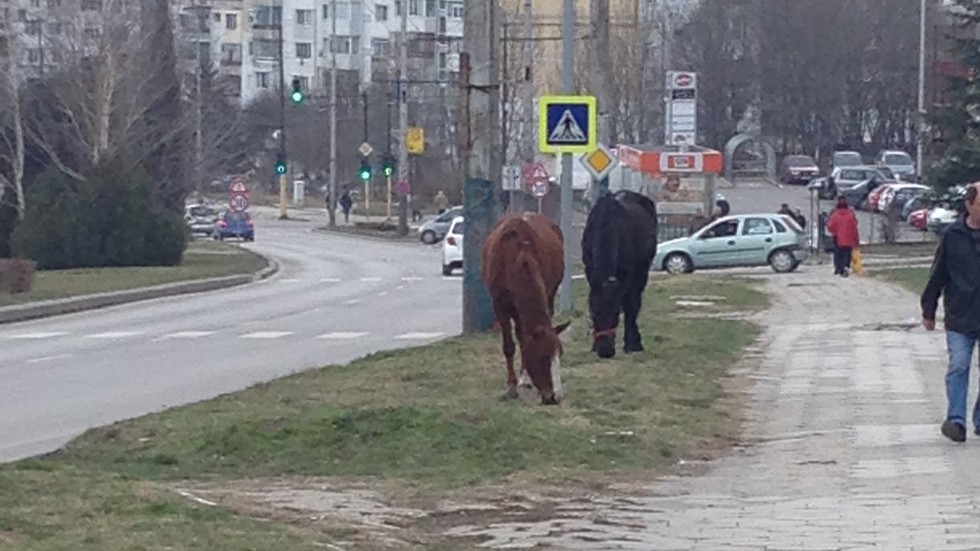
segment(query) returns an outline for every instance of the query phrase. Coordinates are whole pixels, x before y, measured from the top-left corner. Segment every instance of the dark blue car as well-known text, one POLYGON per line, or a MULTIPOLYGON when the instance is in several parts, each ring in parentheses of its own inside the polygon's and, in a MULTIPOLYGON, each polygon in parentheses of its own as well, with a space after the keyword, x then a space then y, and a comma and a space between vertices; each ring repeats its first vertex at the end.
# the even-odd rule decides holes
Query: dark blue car
POLYGON ((254 226, 249 214, 246 212, 239 212, 227 211, 218 222, 215 233, 217 239, 221 240, 232 237, 237 237, 247 241, 254 241, 254 226))

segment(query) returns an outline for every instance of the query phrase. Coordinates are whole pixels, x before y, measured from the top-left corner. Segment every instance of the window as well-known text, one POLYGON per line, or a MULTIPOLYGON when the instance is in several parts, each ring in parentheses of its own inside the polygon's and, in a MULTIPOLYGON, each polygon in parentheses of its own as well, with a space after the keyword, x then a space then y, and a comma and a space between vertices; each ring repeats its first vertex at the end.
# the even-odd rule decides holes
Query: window
POLYGON ((738 227, 738 220, 730 220, 726 221, 720 222, 710 227, 701 234, 701 239, 706 239, 730 237, 737 235, 738 227))
MULTIPOLYGON (((338 36, 332 53, 343 54, 349 54, 356 53, 359 45, 359 37, 338 36)), ((329 50, 330 44, 330 39, 324 39, 324 48, 329 50)))
POLYGON ((221 44, 221 63, 224 65, 239 65, 242 61, 241 55, 242 53, 240 44, 221 44))
POLYGON ((49 9, 53 9, 62 7, 62 0, 47 0, 47 6, 49 9))
POLYGON ((214 21, 220 23, 221 21, 221 14, 217 12, 216 11, 213 15, 214 21))
POLYGON ((46 25, 46 31, 48 35, 59 35, 62 33, 63 25, 61 22, 51 22, 46 25))
POLYGON ((41 22, 38 20, 34 20, 32 21, 28 21, 25 28, 28 35, 35 36, 41 34, 41 22))
POLYGON ((426 0, 425 4, 426 6, 426 16, 433 17, 437 15, 436 10, 436 4, 435 0, 426 0))
POLYGON ((402 14, 402 0, 395 0, 396 16, 401 16, 402 14))
POLYGON ((768 220, 763 218, 747 218, 743 227, 742 235, 765 235, 773 233, 772 227, 768 220))
POLYGON ((296 46, 296 57, 300 59, 308 59, 312 57, 312 44, 303 42, 297 42, 295 46, 296 46))
POLYGON ((786 227, 780 222, 774 219, 773 223, 776 229, 777 233, 786 233, 787 231, 786 227))
POLYGON ((256 40, 250 43, 250 54, 258 57, 265 58, 278 59, 279 49, 278 41, 274 40, 256 40))
POLYGON ((464 10, 464 5, 461 3, 451 3, 449 9, 449 17, 456 19, 462 19, 465 13, 464 10))
POLYGON ((282 15, 282 9, 278 6, 258 6, 255 10, 254 22, 253 26, 260 27, 278 26, 281 25, 282 15))
POLYGON ((256 80, 256 88, 263 89, 268 89, 270 86, 270 72, 258 72, 255 74, 256 80))
POLYGON ((419 0, 409 0, 409 15, 415 16, 419 16, 419 9, 420 7, 419 0))
POLYGON ((375 21, 388 21, 388 5, 382 5, 378 4, 375 8, 375 21))
POLYGON ((31 0, 31 6, 37 8, 35 7, 40 7, 41 2, 39 1, 41 0, 31 0))
POLYGON ((21 10, 18 10, 18 20, 24 22, 22 21, 26 21, 27 17, 27 10, 23 9, 19 9, 21 10))
POLYGON ((386 57, 390 55, 390 47, 388 39, 373 38, 371 42, 372 52, 373 57, 386 57))
POLYGON ((463 235, 465 231, 465 221, 461 221, 452 227, 451 233, 455 235, 463 235))
POLYGON ((296 23, 299 25, 312 25, 313 21, 313 10, 299 9, 296 12, 296 23))
POLYGON ((31 48, 33 49, 28 49, 28 62, 32 64, 37 64, 41 62, 42 57, 41 50, 36 48, 31 48))
POLYGON ((228 30, 236 30, 238 27, 238 15, 230 13, 225 15, 225 28, 228 30))
POLYGON ((440 52, 439 55, 439 68, 442 69, 446 69, 447 61, 447 54, 444 52, 440 52))
POLYGON ((84 11, 97 11, 101 9, 101 0, 82 0, 81 5, 81 9, 84 11))
POLYGON ((293 78, 298 80, 301 89, 306 91, 310 90, 310 78, 306 76, 293 75, 293 78))

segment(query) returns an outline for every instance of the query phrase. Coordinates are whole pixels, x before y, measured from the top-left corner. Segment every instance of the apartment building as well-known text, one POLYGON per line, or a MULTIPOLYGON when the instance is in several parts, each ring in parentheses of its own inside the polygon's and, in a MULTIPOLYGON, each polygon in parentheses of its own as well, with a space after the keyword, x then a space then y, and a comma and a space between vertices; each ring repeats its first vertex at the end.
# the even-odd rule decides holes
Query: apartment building
MULTIPOLYGON (((283 68, 286 87, 296 78, 306 90, 322 90, 328 81, 331 64, 331 48, 335 51, 338 70, 355 77, 363 84, 369 84, 379 78, 387 79, 397 74, 397 40, 403 0, 182 0, 177 16, 182 56, 185 62, 194 63, 206 56, 212 60, 228 94, 238 97, 244 105, 264 93, 277 89, 279 76, 280 35, 282 40, 283 68)), ((462 44, 463 0, 407 0, 410 73, 415 80, 449 79, 458 68, 458 53, 462 44)))

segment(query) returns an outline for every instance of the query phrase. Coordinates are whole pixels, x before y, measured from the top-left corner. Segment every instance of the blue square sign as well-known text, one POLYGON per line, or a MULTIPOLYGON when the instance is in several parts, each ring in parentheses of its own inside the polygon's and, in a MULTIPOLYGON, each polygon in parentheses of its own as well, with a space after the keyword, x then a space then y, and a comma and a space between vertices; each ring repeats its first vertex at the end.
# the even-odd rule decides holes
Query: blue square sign
POLYGON ((592 96, 544 96, 540 98, 539 129, 539 150, 544 153, 589 153, 597 147, 597 105, 596 98, 592 96))

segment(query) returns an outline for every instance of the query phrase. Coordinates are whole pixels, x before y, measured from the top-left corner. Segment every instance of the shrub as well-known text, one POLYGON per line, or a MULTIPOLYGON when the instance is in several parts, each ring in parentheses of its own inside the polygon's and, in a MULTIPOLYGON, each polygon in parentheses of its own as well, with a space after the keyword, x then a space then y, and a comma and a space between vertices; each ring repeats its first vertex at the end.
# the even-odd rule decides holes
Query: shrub
POLYGON ((12 249, 15 254, 34 259, 40 269, 58 269, 79 267, 179 265, 186 243, 186 232, 181 214, 166 209, 154 199, 150 177, 142 169, 125 169, 115 165, 108 165, 92 171, 86 181, 75 181, 58 171, 50 170, 41 175, 30 189, 26 217, 12 235, 12 249))
POLYGON ((18 258, 4 258, 0 260, 0 293, 24 293, 30 290, 37 263, 29 260, 18 258))
POLYGON ((14 201, 14 193, 11 188, 5 187, 6 192, 0 190, 0 258, 10 257, 11 253, 10 242, 11 235, 17 223, 17 210, 14 201))

